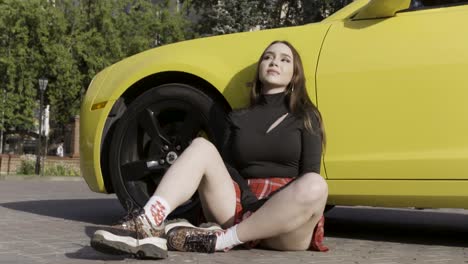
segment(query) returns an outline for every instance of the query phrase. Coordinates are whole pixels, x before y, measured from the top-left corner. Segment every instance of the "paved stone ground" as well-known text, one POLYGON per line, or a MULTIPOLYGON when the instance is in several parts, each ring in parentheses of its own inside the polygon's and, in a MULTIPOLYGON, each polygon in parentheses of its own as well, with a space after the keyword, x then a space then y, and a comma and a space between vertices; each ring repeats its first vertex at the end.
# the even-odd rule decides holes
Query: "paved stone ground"
MULTIPOLYGON (((326 232, 326 243, 331 249, 329 253, 307 252, 279 252, 263 250, 234 250, 227 253, 205 254, 170 252, 169 258, 157 262, 164 263, 290 263, 367 264, 424 263, 440 263, 461 264, 468 263, 468 210, 441 209, 437 210, 420 210, 355 207, 338 207, 327 213, 326 232)), ((153 262, 102 254, 94 251, 89 245, 90 236, 99 226, 113 223, 122 215, 123 211, 114 196, 91 193, 83 181, 28 180, 14 180, 10 179, 0 181, 0 264, 27 263, 149 263, 153 262)))

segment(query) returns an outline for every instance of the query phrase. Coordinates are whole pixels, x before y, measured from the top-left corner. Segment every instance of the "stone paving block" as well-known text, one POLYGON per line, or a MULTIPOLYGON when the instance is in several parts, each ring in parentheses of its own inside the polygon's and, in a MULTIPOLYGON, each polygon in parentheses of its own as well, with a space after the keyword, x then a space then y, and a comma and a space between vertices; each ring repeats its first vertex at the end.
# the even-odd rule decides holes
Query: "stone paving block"
POLYGON ((430 226, 426 229, 417 227, 420 231, 407 233, 400 230, 408 230, 402 220, 398 218, 399 209, 392 210, 367 208, 361 209, 347 208, 343 210, 335 208, 329 218, 333 221, 327 221, 326 232, 331 230, 324 243, 332 249, 328 253, 313 252, 279 252, 264 250, 236 250, 226 253, 206 254, 169 252, 169 258, 155 262, 102 254, 93 250, 89 245, 91 235, 100 225, 113 223, 123 211, 118 206, 118 202, 105 195, 90 193, 85 183, 14 182, 2 181, 0 185, 0 257, 0 263, 63 263, 68 264, 101 263, 243 263, 293 264, 297 263, 328 264, 416 264, 429 263, 468 264, 468 241, 464 244, 468 235, 468 226, 460 224, 465 216, 468 223, 468 210, 430 210, 430 214, 420 211, 401 210, 407 216, 418 215, 406 223, 412 223, 419 219, 425 219, 424 225, 428 227, 432 216, 437 215, 437 228, 441 229, 440 233, 435 233, 430 226), (356 224, 367 219, 361 216, 362 212, 372 217, 373 232, 386 234, 381 237, 367 233, 356 224), (77 207, 81 212, 74 212, 67 204, 77 207), (102 208, 95 207, 96 201, 102 201, 102 208), (453 216, 458 219, 458 224, 452 225, 453 216), (381 227, 378 221, 378 214, 382 214, 381 227), (94 208, 95 211, 83 211, 83 208, 94 208), (106 209, 113 206, 114 211, 106 209), (392 235, 392 230, 399 234, 392 235), (451 238, 459 235, 458 239, 451 238))
POLYGON ((19 254, 11 253, 0 253, 0 260, 2 264, 22 264, 29 263, 33 264, 38 262, 35 261, 31 258, 30 257, 19 254))
POLYGON ((53 254, 57 251, 55 249, 43 246, 38 246, 40 245, 33 247, 25 247, 20 250, 29 256, 40 255, 44 255, 53 254))

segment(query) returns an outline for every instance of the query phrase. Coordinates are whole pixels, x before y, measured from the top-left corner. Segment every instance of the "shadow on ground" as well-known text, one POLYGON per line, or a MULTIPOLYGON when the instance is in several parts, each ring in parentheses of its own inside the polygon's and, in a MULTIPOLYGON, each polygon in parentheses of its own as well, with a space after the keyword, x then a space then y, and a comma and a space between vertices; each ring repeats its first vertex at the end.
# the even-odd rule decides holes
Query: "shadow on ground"
POLYGON ((117 199, 71 199, 69 200, 48 200, 30 201, 6 203, 0 204, 0 206, 11 209, 46 216, 66 219, 68 220, 84 222, 97 225, 107 225, 117 222, 125 213, 125 212, 117 199))
MULTIPOLYGON (((447 211, 441 210, 419 210, 397 209, 362 207, 337 207, 326 213, 326 237, 332 237, 417 244, 468 247, 468 215, 466 210, 460 210, 459 214, 456 210, 447 211)), ((125 213, 117 199, 72 199, 68 200, 45 200, 4 203, 0 206, 11 209, 41 215, 88 223, 92 225, 109 225, 117 222, 125 213)), ((85 226, 85 232, 90 237, 98 227, 92 226, 85 226)))
POLYGON ((468 215, 465 210, 461 210, 462 213, 439 211, 416 210, 406 209, 343 207, 337 207, 327 213, 325 231, 326 236, 331 237, 368 240, 415 244, 466 247, 468 246, 468 215))
POLYGON ((92 247, 88 246, 86 246, 82 248, 75 252, 70 253, 66 253, 65 256, 71 259, 92 260, 112 261, 116 261, 118 260, 120 261, 129 258, 134 258, 130 255, 113 255, 105 254, 95 251, 92 247))

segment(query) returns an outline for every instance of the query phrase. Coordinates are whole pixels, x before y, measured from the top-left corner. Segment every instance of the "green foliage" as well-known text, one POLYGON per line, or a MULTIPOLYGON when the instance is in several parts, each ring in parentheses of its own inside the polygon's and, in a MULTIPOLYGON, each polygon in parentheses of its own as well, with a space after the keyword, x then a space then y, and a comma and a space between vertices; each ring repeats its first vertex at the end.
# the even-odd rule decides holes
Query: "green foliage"
POLYGON ((36 87, 37 77, 44 72, 43 64, 44 60, 41 48, 41 42, 44 38, 47 23, 46 19, 45 10, 41 9, 39 1, 17 1, 5 0, 0 2, 0 88, 3 92, 4 102, 1 110, 6 121, 2 126, 7 128, 12 127, 19 131, 23 131, 30 130, 34 124, 34 110, 36 107, 36 95, 37 91, 36 87))
MULTIPOLYGON (((80 172, 79 168, 70 164, 63 162, 47 162, 44 169, 44 176, 80 176, 80 172)), ((35 168, 36 160, 34 155, 25 155, 22 156, 19 164, 16 169, 16 173, 20 175, 35 175, 35 168)))
POLYGON ((200 17, 204 17, 197 24, 196 30, 203 34, 214 35, 225 34, 248 31, 252 28, 260 24, 262 20, 260 7, 260 1, 245 0, 231 1, 219 1, 193 0, 191 3, 194 9, 199 13, 200 17))
POLYGON ((354 0, 302 0, 303 4, 302 13, 302 23, 309 23, 319 21, 332 14, 353 1, 354 0))
POLYGON ((175 13, 169 10, 169 1, 163 1, 159 5, 150 0, 57 0, 53 1, 39 0, 18 1, 14 0, 0 0, 0 113, 3 113, 4 122, 0 122, 0 128, 8 133, 32 133, 38 122, 35 113, 38 108, 39 93, 38 88, 38 78, 43 76, 48 78, 49 82, 45 95, 45 105, 50 104, 51 126, 63 129, 73 116, 78 114, 82 97, 92 78, 106 67, 126 57, 157 46, 185 39, 194 35, 189 32, 190 24, 185 16, 186 12, 175 13))
POLYGON ((248 31, 258 27, 262 29, 305 24, 319 20, 352 1, 350 0, 273 0, 269 1, 251 0, 224 1, 212 0, 98 0, 29 0, 25 1, 11 0, 0 0, 0 129, 8 134, 33 134, 37 125, 37 111, 39 102, 38 79, 43 76, 50 80, 45 95, 45 105, 50 104, 50 113, 51 127, 63 130, 72 117, 78 114, 81 100, 89 83, 95 75, 106 67, 124 58, 151 48, 170 43, 203 35, 214 35, 248 31), (175 2, 183 4, 175 8, 175 2))
POLYGON ((16 173, 22 175, 31 175, 35 174, 35 160, 31 158, 23 157, 22 158, 18 167, 17 165, 16 173))
POLYGON ((64 163, 58 163, 51 165, 47 165, 44 170, 44 175, 47 176, 80 176, 80 172, 78 168, 72 166, 64 163))
POLYGON ((248 31, 257 27, 264 29, 300 25, 319 21, 353 1, 351 0, 272 0, 268 1, 252 0, 225 1, 209 0, 191 0, 190 3, 196 12, 203 18, 199 21, 197 29, 203 34, 214 35, 248 31))

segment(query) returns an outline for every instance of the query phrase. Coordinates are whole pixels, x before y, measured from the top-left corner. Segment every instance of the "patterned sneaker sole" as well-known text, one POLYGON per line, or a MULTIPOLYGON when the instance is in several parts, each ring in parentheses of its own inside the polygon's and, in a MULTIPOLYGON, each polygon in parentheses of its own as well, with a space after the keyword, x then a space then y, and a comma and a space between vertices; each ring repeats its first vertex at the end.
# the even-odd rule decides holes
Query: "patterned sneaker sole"
POLYGON ((98 251, 107 254, 130 254, 135 256, 140 259, 162 259, 167 258, 168 254, 167 251, 167 243, 166 239, 154 237, 137 240, 131 237, 125 237, 113 235, 113 234, 103 230, 97 230, 95 233, 91 241, 91 246, 98 251))

